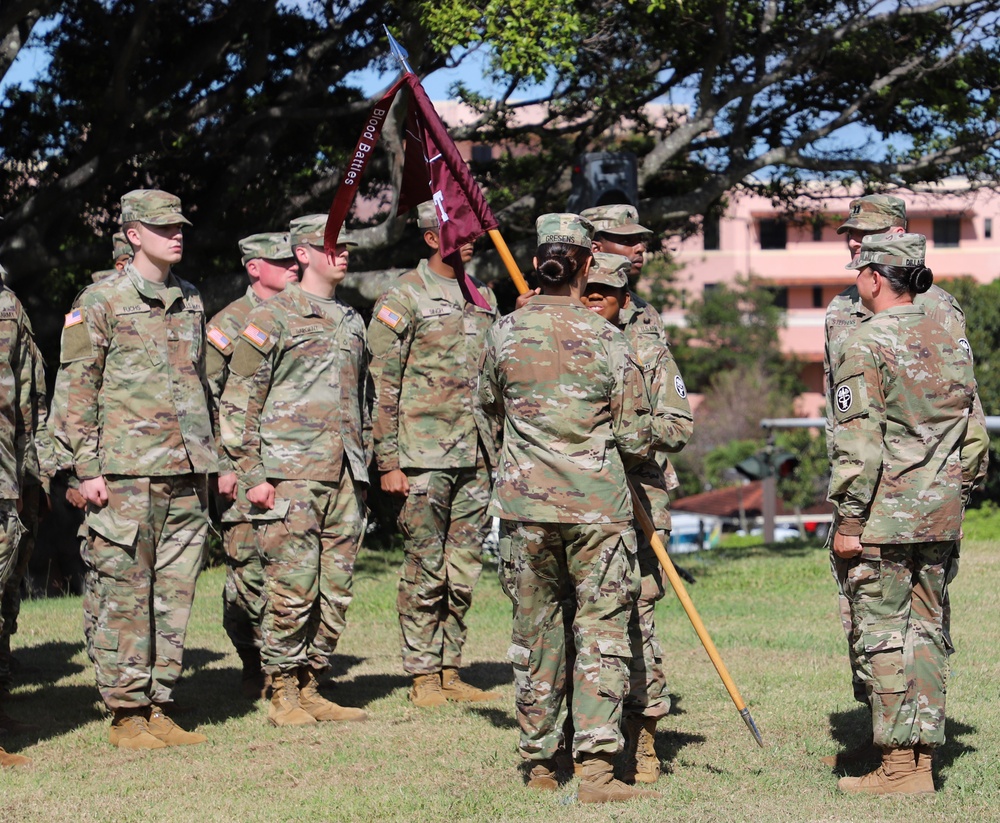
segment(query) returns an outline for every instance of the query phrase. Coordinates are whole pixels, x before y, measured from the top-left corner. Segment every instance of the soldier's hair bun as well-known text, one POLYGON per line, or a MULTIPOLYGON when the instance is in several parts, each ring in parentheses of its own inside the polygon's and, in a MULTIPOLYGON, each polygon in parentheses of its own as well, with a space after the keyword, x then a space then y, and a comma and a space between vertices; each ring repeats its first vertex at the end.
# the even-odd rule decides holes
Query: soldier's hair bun
POLYGON ((590 250, 580 246, 562 243, 552 243, 539 246, 536 254, 539 261, 536 274, 542 285, 552 288, 558 287, 570 282, 591 255, 590 250))
POLYGON ((917 295, 928 291, 933 283, 933 275, 931 270, 925 266, 919 266, 912 270, 910 278, 910 290, 917 295))

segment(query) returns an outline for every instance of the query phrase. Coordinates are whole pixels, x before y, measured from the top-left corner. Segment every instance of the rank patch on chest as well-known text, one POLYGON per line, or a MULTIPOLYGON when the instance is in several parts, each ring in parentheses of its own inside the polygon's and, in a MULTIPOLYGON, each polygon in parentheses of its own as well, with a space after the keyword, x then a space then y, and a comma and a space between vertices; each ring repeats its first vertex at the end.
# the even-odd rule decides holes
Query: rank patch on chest
POLYGON ((231 344, 231 340, 218 328, 213 326, 208 329, 207 334, 208 339, 219 349, 224 349, 231 344))
POLYGON ((393 311, 388 306, 383 305, 377 314, 377 319, 394 330, 402 318, 399 314, 393 311))
POLYGON ((836 395, 836 401, 838 409, 842 412, 846 412, 851 408, 853 401, 853 393, 850 387, 842 384, 837 390, 836 395))
POLYGON ((241 334, 256 346, 261 347, 265 346, 269 339, 269 335, 252 324, 248 324, 241 334))
POLYGON ((83 322, 83 318, 81 309, 76 309, 65 315, 64 328, 68 328, 83 322))

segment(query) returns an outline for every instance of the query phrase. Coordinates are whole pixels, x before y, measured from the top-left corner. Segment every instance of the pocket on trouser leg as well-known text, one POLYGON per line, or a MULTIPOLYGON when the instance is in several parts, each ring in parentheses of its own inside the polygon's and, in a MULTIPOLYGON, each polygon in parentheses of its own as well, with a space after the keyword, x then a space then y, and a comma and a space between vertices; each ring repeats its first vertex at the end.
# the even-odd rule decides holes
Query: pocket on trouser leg
POLYGON ((118 685, 119 673, 119 634, 118 630, 100 629, 94 629, 92 635, 92 644, 98 687, 113 688, 118 685))
POLYGON ((623 700, 627 692, 627 687, 629 676, 629 661, 631 657, 626 640, 605 637, 596 639, 600 653, 600 667, 598 681, 598 694, 603 697, 619 703, 623 700))
POLYGON ((512 644, 508 650, 507 656, 512 664, 515 686, 515 703, 519 706, 533 706, 538 702, 537 697, 530 673, 530 649, 522 645, 512 644))
POLYGON ((869 662, 873 689, 877 693, 898 693, 906 691, 907 686, 903 651, 904 639, 902 630, 896 623, 885 627, 872 623, 861 636, 864 653, 869 662))

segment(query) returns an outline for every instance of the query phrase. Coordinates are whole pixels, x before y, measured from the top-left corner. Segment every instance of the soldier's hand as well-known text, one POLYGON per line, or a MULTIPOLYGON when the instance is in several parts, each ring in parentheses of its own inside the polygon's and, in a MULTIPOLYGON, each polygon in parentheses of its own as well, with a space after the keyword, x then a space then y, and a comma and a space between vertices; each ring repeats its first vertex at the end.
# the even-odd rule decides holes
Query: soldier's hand
POLYGON ((409 491, 409 485, 408 480, 404 472, 399 469, 394 469, 382 474, 380 482, 383 492, 392 495, 406 497, 409 491))
POLYGON ((860 555, 862 551, 861 541, 859 536, 851 535, 845 535, 838 531, 835 533, 833 541, 833 551, 839 558, 848 559, 860 555))
POLYGON ((237 489, 237 477, 234 471, 219 475, 217 481, 217 487, 219 495, 225 499, 231 501, 235 500, 237 489))
POLYGON ((85 500, 89 503, 99 508, 106 506, 108 502, 108 496, 107 487, 103 476, 98 476, 80 481, 80 492, 85 500))
POLYGON ((516 300, 515 305, 515 309, 520 309, 529 303, 531 298, 539 294, 540 294, 540 288, 536 288, 519 295, 516 300))
POLYGON ((270 510, 274 508, 275 502, 275 489, 273 485, 266 481, 253 487, 247 491, 247 501, 261 509, 270 510))
POLYGON ((78 489, 70 487, 71 488, 67 488, 65 497, 68 503, 72 506, 78 509, 85 509, 87 504, 86 500, 78 489))

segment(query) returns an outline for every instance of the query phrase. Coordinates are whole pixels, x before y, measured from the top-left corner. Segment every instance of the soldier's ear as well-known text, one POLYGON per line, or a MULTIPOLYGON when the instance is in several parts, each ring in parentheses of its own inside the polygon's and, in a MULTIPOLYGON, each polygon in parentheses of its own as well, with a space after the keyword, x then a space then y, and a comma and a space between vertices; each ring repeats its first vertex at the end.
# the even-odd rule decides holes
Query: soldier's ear
POLYGON ((426 229, 424 232, 423 237, 425 244, 433 250, 438 251, 440 247, 440 243, 438 233, 438 231, 433 229, 426 229))

